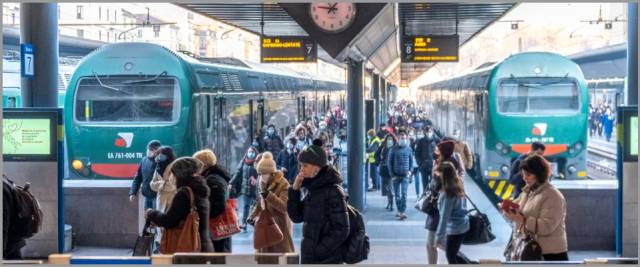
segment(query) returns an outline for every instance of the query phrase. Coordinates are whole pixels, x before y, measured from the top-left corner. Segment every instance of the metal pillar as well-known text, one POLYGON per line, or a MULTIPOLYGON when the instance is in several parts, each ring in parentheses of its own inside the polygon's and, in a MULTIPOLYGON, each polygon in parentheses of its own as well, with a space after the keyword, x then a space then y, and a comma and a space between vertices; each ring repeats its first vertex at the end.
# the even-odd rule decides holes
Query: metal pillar
POLYGON ((627 105, 638 105, 638 32, 638 2, 628 4, 628 30, 627 53, 627 71, 628 75, 627 88, 627 105))
POLYGON ((57 3, 20 3, 20 28, 21 32, 20 41, 21 44, 27 43, 32 44, 34 51, 34 77, 30 79, 23 77, 21 83, 21 89, 23 101, 23 107, 58 107, 58 53, 59 49, 58 36, 58 28, 57 3))
POLYGON ((382 122, 387 122, 388 120, 388 84, 386 80, 383 80, 383 82, 381 86, 381 95, 383 99, 382 102, 381 108, 382 108, 381 112, 382 122))
POLYGON ((377 129, 380 123, 380 77, 379 75, 374 73, 372 77, 372 97, 374 101, 374 125, 373 130, 377 129))
POLYGON ((358 210, 363 210, 364 204, 364 177, 363 175, 365 142, 364 119, 364 103, 363 98, 364 88, 363 84, 364 66, 362 61, 349 61, 348 63, 347 100, 348 104, 347 109, 348 118, 347 122, 348 134, 347 132, 348 160, 349 164, 347 170, 349 199, 349 203, 358 210))

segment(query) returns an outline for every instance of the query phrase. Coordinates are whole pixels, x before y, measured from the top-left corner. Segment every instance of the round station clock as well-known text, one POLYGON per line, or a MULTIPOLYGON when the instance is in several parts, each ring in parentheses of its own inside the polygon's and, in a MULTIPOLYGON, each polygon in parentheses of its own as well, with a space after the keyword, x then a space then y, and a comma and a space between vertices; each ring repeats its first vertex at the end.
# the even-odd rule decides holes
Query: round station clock
POLYGON ((355 19, 356 13, 356 8, 354 3, 340 2, 315 2, 310 4, 309 9, 310 16, 317 27, 323 31, 329 33, 338 33, 344 31, 352 24, 355 19))

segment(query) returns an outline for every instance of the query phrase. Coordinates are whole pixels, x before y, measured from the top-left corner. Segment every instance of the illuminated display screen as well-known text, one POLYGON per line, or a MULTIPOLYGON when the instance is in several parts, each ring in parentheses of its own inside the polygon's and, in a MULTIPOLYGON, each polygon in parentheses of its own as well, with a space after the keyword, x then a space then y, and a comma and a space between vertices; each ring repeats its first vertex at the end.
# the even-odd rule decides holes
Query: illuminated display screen
POLYGON ((458 52, 459 54, 459 35, 453 35, 441 36, 435 35, 427 35, 423 36, 403 36, 401 61, 406 63, 415 62, 459 62, 458 52))
POLYGON ((58 115, 57 111, 45 111, 43 110, 33 111, 26 109, 3 109, 2 130, 3 144, 2 148, 3 158, 6 161, 53 161, 57 160, 58 146, 58 115))
POLYGON ((638 154, 638 118, 639 117, 635 116, 630 117, 629 145, 630 145, 629 150, 630 155, 635 156, 639 155, 638 154))
POLYGON ((310 37, 304 36, 281 36, 271 37, 261 36, 261 62, 264 63, 300 62, 317 62, 317 42, 313 41, 310 37))
POLYGON ((20 155, 47 155, 51 153, 50 122, 48 119, 3 119, 3 155, 10 155, 15 154, 20 155))

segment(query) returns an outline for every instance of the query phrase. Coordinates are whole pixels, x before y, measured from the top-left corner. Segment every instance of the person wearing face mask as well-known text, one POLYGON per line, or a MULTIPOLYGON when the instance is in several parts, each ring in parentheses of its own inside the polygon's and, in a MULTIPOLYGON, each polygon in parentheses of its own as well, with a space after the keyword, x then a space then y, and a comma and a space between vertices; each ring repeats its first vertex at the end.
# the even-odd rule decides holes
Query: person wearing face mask
POLYGON ((328 164, 322 141, 316 138, 313 143, 299 153, 298 158, 301 166, 300 171, 293 184, 288 190, 288 198, 287 209, 289 217, 294 223, 303 223, 302 229, 303 237, 300 247, 301 264, 343 264, 341 244, 348 238, 350 227, 347 209, 346 197, 341 186, 343 180, 340 174, 333 166, 328 164), (302 200, 301 188, 307 192, 302 200))
POLYGON ((145 198, 144 206, 145 210, 155 208, 156 192, 151 190, 150 183, 156 170, 156 164, 155 157, 158 150, 161 146, 161 143, 157 140, 153 140, 148 143, 147 148, 146 157, 143 158, 139 166, 129 191, 129 199, 131 203, 134 203, 139 190, 145 198))
POLYGON ((257 179, 258 175, 254 163, 259 152, 253 147, 249 147, 230 183, 233 189, 238 195, 243 196, 243 215, 241 228, 246 231, 246 222, 251 208, 255 203, 257 192, 257 179))
POLYGON ((389 173, 392 178, 394 192, 396 205, 398 209, 396 216, 399 220, 403 220, 407 218, 405 213, 406 208, 407 192, 411 177, 411 171, 413 167, 412 154, 407 133, 402 130, 399 134, 399 144, 391 148, 387 160, 387 164, 389 173))
POLYGON ((278 169, 280 169, 284 174, 287 181, 292 184, 294 180, 298 173, 298 164, 297 157, 299 150, 296 148, 297 140, 298 139, 292 138, 287 141, 286 149, 282 150, 277 156, 276 164, 278 169))
POLYGON ((158 210, 167 212, 168 206, 174 196, 176 191, 175 182, 170 176, 170 168, 171 164, 176 158, 173 149, 169 146, 163 146, 159 149, 155 160, 157 164, 153 179, 150 184, 151 189, 157 193, 156 205, 158 210))
POLYGON ((367 161, 369 169, 369 176, 372 182, 371 181, 372 186, 369 189, 369 179, 366 180, 366 185, 367 191, 375 191, 380 189, 380 181, 377 169, 379 165, 375 158, 375 153, 378 149, 381 142, 379 138, 375 135, 375 131, 371 128, 367 133, 367 146, 366 150, 367 156, 367 161))
POLYGON ((305 146, 310 144, 310 141, 308 137, 308 133, 306 127, 302 124, 295 129, 294 133, 295 133, 293 138, 297 139, 296 147, 300 152, 305 146))
POLYGON ((437 145, 440 141, 434 133, 431 125, 427 125, 424 127, 424 131, 427 134, 423 136, 419 136, 415 148, 415 157, 417 165, 421 175, 421 181, 424 188, 430 183, 432 177, 433 165, 433 155, 435 151, 437 145))
POLYGON ((392 177, 390 174, 387 163, 388 153, 392 147, 396 145, 397 141, 396 137, 392 134, 387 134, 381 143, 381 144, 375 154, 376 161, 379 162, 379 174, 381 178, 382 194, 383 196, 387 196, 387 205, 385 209, 389 211, 393 211, 393 190, 392 177))
POLYGON ((261 143, 262 141, 261 147, 264 151, 268 151, 272 153, 274 155, 278 155, 278 154, 284 147, 284 145, 282 139, 277 135, 275 127, 272 123, 267 127, 265 136, 262 138, 261 143))

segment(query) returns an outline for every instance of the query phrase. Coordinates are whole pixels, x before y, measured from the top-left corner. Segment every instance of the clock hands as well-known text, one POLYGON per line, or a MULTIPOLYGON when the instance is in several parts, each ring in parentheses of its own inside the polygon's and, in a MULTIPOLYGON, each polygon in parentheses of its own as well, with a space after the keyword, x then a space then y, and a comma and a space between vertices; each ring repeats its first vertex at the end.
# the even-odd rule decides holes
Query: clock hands
POLYGON ((327 4, 330 6, 318 6, 318 8, 322 9, 326 9, 328 14, 332 13, 335 14, 338 9, 337 7, 336 7, 338 3, 337 2, 333 4, 329 3, 327 4))

